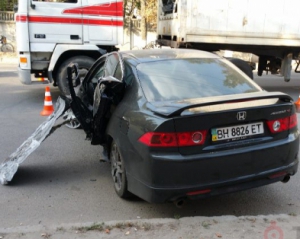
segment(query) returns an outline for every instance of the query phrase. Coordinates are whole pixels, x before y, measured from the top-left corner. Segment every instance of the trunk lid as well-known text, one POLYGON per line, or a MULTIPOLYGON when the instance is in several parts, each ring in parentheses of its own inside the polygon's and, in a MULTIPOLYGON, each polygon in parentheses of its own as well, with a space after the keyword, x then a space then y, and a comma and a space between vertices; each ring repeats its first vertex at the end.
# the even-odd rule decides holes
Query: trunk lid
POLYGON ((222 96, 218 97, 186 100, 184 105, 183 101, 164 104, 152 110, 161 115, 164 111, 164 116, 173 117, 174 126, 176 133, 187 132, 194 132, 207 131, 204 143, 200 145, 179 147, 178 149, 181 154, 187 155, 212 152, 250 146, 251 145, 274 141, 288 137, 289 130, 285 130, 280 132, 273 132, 270 128, 279 126, 276 120, 281 119, 289 118, 295 111, 292 99, 288 95, 281 93, 275 93, 262 92, 244 95, 222 96))

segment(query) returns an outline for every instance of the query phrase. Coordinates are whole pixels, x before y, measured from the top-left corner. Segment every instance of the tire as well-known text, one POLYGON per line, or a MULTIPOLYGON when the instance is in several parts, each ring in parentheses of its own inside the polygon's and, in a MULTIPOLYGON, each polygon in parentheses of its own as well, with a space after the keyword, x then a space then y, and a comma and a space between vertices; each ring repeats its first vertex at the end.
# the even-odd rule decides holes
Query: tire
POLYGON ((225 58, 228 60, 236 66, 241 70, 249 77, 253 80, 253 72, 251 67, 247 62, 237 58, 225 58))
POLYGON ((4 52, 14 52, 14 48, 12 44, 8 43, 4 44, 1 46, 1 51, 4 52))
POLYGON ((132 195, 130 194, 127 188, 127 181, 126 172, 125 168, 124 161, 119 151, 117 144, 113 141, 111 147, 110 154, 111 168, 111 172, 114 184, 114 188, 116 192, 120 198, 128 198, 132 195))
POLYGON ((86 56, 77 56, 68 59, 61 64, 56 75, 56 81, 60 91, 62 95, 67 96, 65 95, 70 95, 70 93, 67 78, 67 69, 68 65, 72 62, 78 64, 79 69, 80 79, 82 80, 87 73, 90 68, 95 61, 93 58, 86 56))

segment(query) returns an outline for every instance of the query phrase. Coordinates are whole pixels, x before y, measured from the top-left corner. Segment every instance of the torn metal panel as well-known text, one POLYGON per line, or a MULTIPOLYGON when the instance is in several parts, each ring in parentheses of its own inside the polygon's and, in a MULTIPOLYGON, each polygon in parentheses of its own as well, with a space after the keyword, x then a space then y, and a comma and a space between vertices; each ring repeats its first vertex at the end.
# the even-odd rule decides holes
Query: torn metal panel
POLYGON ((0 166, 0 180, 1 184, 6 184, 11 181, 13 177, 17 171, 19 166, 34 150, 38 148, 43 141, 47 137, 59 127, 66 122, 54 127, 54 124, 59 117, 65 112, 66 104, 63 99, 59 97, 56 104, 55 111, 48 117, 46 121, 42 123, 28 139, 13 153, 7 158, 4 161, 0 166))

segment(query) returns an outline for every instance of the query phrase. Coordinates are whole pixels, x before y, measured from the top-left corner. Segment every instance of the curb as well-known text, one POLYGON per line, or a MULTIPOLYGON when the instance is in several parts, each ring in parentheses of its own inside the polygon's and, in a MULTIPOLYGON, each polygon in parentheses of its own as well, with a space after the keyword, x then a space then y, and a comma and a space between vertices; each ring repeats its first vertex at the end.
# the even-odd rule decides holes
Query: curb
POLYGON ((0 238, 16 239, 21 237, 26 238, 35 239, 39 238, 64 239, 74 238, 79 239, 87 238, 92 239, 96 238, 109 239, 114 238, 118 239, 129 238, 140 238, 147 239, 158 238, 163 239, 176 238, 180 239, 187 238, 209 238, 216 239, 220 238, 241 239, 251 239, 256 238, 267 239, 276 238, 280 239, 287 238, 299 238, 300 234, 300 216, 287 215, 286 214, 277 215, 243 216, 239 217, 233 216, 205 217, 198 216, 196 217, 187 217, 176 219, 143 219, 120 221, 114 221, 95 223, 91 223, 64 224, 49 226, 38 225, 36 226, 26 226, 11 228, 0 228, 0 238))

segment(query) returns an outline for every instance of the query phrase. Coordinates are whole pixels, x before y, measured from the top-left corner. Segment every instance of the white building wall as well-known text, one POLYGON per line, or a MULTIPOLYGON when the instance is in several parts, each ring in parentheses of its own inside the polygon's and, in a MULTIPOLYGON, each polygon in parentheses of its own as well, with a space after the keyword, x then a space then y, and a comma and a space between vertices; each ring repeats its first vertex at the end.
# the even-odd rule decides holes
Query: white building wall
POLYGON ((3 35, 7 37, 7 41, 12 44, 13 44, 14 48, 16 46, 15 29, 15 23, 13 22, 0 22, 0 35, 3 35))

